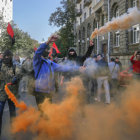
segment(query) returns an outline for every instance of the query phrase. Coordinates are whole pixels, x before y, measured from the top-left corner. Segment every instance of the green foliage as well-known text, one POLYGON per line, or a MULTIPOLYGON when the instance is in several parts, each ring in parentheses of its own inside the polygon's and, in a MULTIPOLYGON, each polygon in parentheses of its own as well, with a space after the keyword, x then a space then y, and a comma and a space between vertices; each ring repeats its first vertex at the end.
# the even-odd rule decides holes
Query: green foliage
POLYGON ((59 56, 61 58, 66 56, 67 55, 67 51, 66 47, 64 47, 60 39, 56 41, 56 45, 59 47, 59 51, 62 53, 58 54, 58 58, 59 56))
POLYGON ((58 48, 61 48, 64 54, 65 54, 67 53, 63 51, 67 51, 70 47, 74 47, 74 24, 76 17, 75 7, 75 3, 71 0, 62 0, 61 3, 62 6, 57 8, 55 12, 51 14, 51 15, 49 19, 49 21, 50 25, 54 25, 58 27, 61 27, 59 31, 59 34, 61 38, 60 37, 58 48), (62 46, 59 46, 60 45, 62 46))
POLYGON ((12 23, 13 31, 14 29, 15 42, 13 46, 12 45, 12 40, 8 34, 6 28, 6 26, 4 26, 3 30, 4 30, 1 35, 0 40, 0 50, 3 51, 7 49, 9 49, 15 53, 18 53, 20 55, 27 55, 25 56, 31 55, 33 54, 33 50, 34 46, 38 46, 38 42, 36 40, 30 39, 32 38, 28 35, 29 34, 24 32, 18 28, 17 27, 16 25, 12 23))

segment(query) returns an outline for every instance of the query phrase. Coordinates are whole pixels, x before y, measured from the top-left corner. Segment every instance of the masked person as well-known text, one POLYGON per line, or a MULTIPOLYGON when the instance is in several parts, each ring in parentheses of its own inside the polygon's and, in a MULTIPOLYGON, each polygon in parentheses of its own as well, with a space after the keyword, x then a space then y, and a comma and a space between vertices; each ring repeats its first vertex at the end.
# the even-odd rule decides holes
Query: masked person
POLYGON ((85 55, 81 56, 77 56, 77 54, 75 50, 76 49, 71 48, 70 50, 69 48, 68 55, 68 59, 66 60, 71 61, 72 61, 76 63, 76 65, 82 66, 84 61, 86 60, 86 58, 90 57, 91 54, 94 47, 94 45, 92 41, 90 41, 90 44, 87 51, 85 55))
MULTIPOLYGON (((84 61, 89 57, 90 57, 91 54, 94 47, 94 45, 93 41, 90 40, 90 44, 86 53, 84 53, 86 54, 82 56, 78 56, 74 48, 70 48, 68 51, 68 55, 67 60, 63 63, 70 66, 83 66, 84 61)), ((63 83, 63 81, 67 81, 70 80, 71 77, 78 75, 78 73, 65 73, 67 74, 63 74, 61 78, 61 86, 63 83)))
POLYGON ((16 116, 16 111, 14 103, 9 99, 8 98, 7 94, 6 94, 4 89, 6 84, 8 83, 12 83, 14 85, 10 86, 9 85, 10 90, 14 93, 17 93, 18 89, 18 79, 16 75, 17 69, 16 71, 16 67, 13 64, 12 58, 13 56, 12 52, 8 50, 6 50, 3 55, 3 59, 0 73, 0 135, 1 133, 2 122, 2 118, 4 107, 7 100, 8 102, 8 103, 10 114, 10 119, 11 119, 16 116))
POLYGON ((140 80, 140 51, 136 51, 133 56, 132 56, 130 60, 133 66, 132 65, 133 71, 133 75, 135 79, 140 80), (136 57, 136 60, 133 59, 136 57))
POLYGON ((62 66, 62 65, 57 64, 54 62, 48 59, 48 54, 50 53, 50 49, 49 44, 56 41, 57 39, 57 37, 56 36, 52 36, 46 43, 41 44, 37 50, 36 51, 33 60, 33 64, 35 80, 35 96, 37 104, 38 105, 43 102, 45 98, 48 98, 51 102, 52 100, 52 93, 54 92, 55 88, 55 81, 54 72, 65 72, 69 71, 70 72, 74 70, 79 70, 79 67, 62 66))

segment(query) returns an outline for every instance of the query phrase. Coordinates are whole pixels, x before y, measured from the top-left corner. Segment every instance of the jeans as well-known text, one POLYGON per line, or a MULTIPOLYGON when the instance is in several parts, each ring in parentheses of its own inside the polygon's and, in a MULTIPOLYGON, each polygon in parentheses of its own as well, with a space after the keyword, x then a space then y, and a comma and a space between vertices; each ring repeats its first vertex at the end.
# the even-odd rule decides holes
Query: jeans
POLYGON ((102 84, 105 90, 105 93, 106 103, 110 103, 110 90, 108 81, 108 77, 106 76, 102 77, 98 77, 97 80, 97 85, 98 83, 97 90, 97 98, 99 102, 101 100, 102 86, 102 84))
POLYGON ((9 99, 8 99, 4 101, 0 101, 0 136, 1 134, 2 122, 2 118, 4 107, 7 100, 8 102, 9 109, 10 115, 10 120, 14 117, 16 116, 16 109, 14 103, 9 99))
POLYGON ((50 93, 46 93, 36 92, 35 95, 36 102, 38 107, 39 107, 39 104, 43 103, 46 98, 49 99, 50 102, 52 102, 52 94, 50 93))

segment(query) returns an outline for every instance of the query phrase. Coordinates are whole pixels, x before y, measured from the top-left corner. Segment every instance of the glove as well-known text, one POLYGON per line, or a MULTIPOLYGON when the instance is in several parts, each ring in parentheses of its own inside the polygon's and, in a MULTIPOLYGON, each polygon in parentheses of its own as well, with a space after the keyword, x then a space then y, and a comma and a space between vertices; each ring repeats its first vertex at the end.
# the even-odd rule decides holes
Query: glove
POLYGON ((14 76, 11 83, 12 83, 12 85, 16 84, 18 80, 16 76, 14 76))

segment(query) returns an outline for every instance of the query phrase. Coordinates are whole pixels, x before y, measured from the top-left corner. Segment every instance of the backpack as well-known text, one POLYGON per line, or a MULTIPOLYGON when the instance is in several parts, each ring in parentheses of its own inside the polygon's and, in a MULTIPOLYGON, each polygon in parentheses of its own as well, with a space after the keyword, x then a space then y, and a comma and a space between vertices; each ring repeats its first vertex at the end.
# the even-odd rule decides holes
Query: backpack
POLYGON ((42 59, 40 66, 36 77, 35 78, 35 73, 33 68, 30 74, 30 77, 28 86, 28 90, 30 94, 35 95, 36 91, 35 90, 35 80, 37 79, 41 69, 42 65, 44 61, 42 59))

